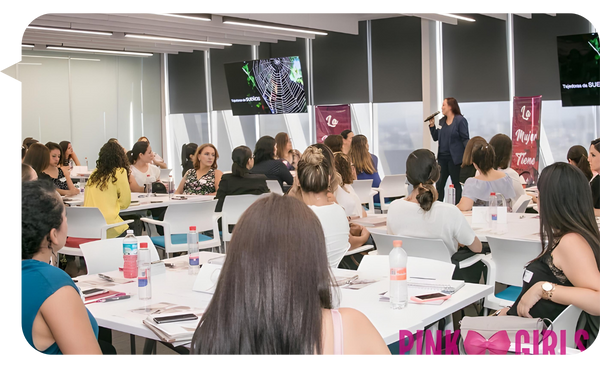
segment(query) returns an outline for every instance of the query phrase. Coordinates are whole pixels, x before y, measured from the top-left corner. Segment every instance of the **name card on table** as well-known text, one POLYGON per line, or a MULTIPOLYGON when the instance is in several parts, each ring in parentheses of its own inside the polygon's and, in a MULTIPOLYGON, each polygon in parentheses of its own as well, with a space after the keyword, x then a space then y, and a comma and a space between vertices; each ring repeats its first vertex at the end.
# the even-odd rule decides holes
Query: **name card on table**
MULTIPOLYGON (((489 224, 491 220, 491 216, 489 214, 489 207, 481 206, 473 206, 472 209, 472 224, 489 224)), ((507 207, 497 207, 498 223, 507 224, 507 207)))
POLYGON ((214 294, 222 265, 204 263, 200 269, 193 286, 192 289, 194 291, 212 294, 214 294))

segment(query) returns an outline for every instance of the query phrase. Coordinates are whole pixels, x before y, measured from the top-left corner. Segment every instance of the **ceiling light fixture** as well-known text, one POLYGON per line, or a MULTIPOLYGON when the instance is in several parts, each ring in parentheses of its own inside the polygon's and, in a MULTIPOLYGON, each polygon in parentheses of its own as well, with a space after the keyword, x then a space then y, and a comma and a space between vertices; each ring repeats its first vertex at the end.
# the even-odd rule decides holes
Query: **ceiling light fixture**
POLYGON ((41 30, 50 31, 56 31, 72 33, 91 34, 95 35, 99 35, 112 36, 113 34, 112 32, 92 31, 83 30, 79 30, 64 28, 43 27, 37 26, 28 26, 27 29, 41 30))
POLYGON ((51 56, 31 55, 22 55, 22 57, 27 58, 38 58, 55 59, 74 60, 87 61, 91 61, 98 62, 102 60, 98 59, 79 58, 69 57, 63 57, 51 56))
POLYGON ((163 41, 180 42, 194 43, 201 44, 215 45, 226 46, 232 46, 232 44, 228 43, 217 42, 205 41, 186 39, 175 38, 145 35, 129 34, 125 34, 125 37, 130 38, 143 39, 163 41))
POLYGON ((64 51, 87 52, 91 53, 108 54, 124 55, 133 56, 148 57, 153 55, 152 53, 132 52, 128 51, 110 50, 95 49, 79 48, 72 47, 56 46, 46 46, 47 49, 64 51))
POLYGON ((320 31, 305 29, 289 27, 285 27, 277 25, 273 25, 249 21, 245 21, 228 19, 223 21, 223 24, 239 25, 253 27, 262 28, 295 32, 305 33, 319 35, 327 35, 327 33, 320 31))
POLYGON ((452 14, 444 13, 437 13, 440 15, 454 18, 471 22, 475 22, 475 19, 465 17, 452 14))
POLYGON ((175 17, 187 19, 197 20, 206 21, 212 21, 211 17, 210 16, 206 16, 200 15, 201 16, 189 15, 176 14, 164 13, 152 13, 156 15, 175 17))
POLYGON ((34 45, 24 44, 22 44, 22 47, 32 48, 36 47, 34 45))

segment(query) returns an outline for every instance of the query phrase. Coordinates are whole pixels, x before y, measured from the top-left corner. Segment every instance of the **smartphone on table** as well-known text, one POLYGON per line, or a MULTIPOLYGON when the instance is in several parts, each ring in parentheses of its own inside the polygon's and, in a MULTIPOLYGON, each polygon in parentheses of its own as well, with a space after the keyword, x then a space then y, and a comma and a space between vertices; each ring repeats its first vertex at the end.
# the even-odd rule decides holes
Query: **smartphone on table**
POLYGON ((450 294, 440 293, 433 293, 429 294, 425 294, 411 297, 411 300, 415 302, 420 303, 430 302, 444 300, 448 299, 451 295, 450 294))
POLYGON ((154 322, 158 324, 165 323, 178 322, 198 319, 198 318, 195 314, 191 313, 186 313, 188 314, 182 314, 167 316, 155 317, 153 318, 154 322))
POLYGON ((106 293, 108 293, 108 290, 99 288, 95 288, 91 289, 83 290, 82 293, 84 297, 89 297, 98 295, 106 293))

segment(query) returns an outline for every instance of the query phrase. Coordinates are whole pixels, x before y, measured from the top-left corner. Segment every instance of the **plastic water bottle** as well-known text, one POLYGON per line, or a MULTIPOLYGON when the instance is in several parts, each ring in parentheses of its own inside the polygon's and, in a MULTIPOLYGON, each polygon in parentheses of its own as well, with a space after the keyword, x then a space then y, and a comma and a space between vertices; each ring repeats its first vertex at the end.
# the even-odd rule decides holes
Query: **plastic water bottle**
POLYGON ((490 222, 492 232, 498 231, 497 230, 498 219, 498 215, 497 198, 495 192, 491 192, 490 194, 488 206, 488 214, 490 222))
POLYGON ((199 273, 199 257, 198 238, 196 230, 196 226, 190 226, 189 229, 190 230, 187 236, 189 265, 188 263, 188 274, 193 275, 199 273))
POLYGON ((88 158, 87 157, 83 158, 85 159, 86 166, 86 170, 90 171, 89 170, 88 158))
POLYGON ((144 242, 140 244, 140 248, 138 254, 137 260, 138 272, 138 296, 139 300, 148 300, 152 298, 151 279, 151 267, 150 252, 148 248, 148 244, 144 242))
POLYGON ((133 234, 133 230, 127 230, 127 234, 123 241, 123 255, 124 261, 123 272, 125 278, 133 278, 137 277, 137 264, 138 242, 133 234))
POLYGON ((455 189, 453 184, 450 184, 446 190, 445 196, 444 198, 444 202, 447 203, 454 205, 456 204, 455 199, 455 189))
POLYGON ((146 197, 150 197, 152 193, 152 182, 151 178, 149 174, 147 174, 146 181, 145 189, 146 197))
POLYGON ((395 240, 393 243, 393 250, 389 253, 390 273, 390 300, 392 309, 402 309, 406 307, 408 302, 407 268, 406 270, 407 260, 407 254, 402 248, 402 240, 395 240))
POLYGON ((175 189, 175 185, 174 180, 172 176, 173 175, 169 175, 168 188, 169 199, 171 199, 173 194, 174 194, 175 189))

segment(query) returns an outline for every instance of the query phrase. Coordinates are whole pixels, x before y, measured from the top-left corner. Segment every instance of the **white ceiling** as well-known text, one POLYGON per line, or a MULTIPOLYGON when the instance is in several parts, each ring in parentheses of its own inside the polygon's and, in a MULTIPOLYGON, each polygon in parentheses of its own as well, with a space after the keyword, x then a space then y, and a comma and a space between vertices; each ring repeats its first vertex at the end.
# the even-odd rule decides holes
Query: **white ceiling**
MULTIPOLYGON (((223 17, 232 17, 306 28, 328 32, 337 32, 351 34, 358 34, 358 21, 405 16, 415 16, 427 19, 438 20, 451 24, 457 24, 456 19, 435 14, 258 14, 212 14, 211 22, 165 16, 156 14, 46 14, 34 20, 31 25, 39 26, 113 32, 113 36, 90 35, 44 30, 26 29, 21 43, 36 45, 34 50, 43 50, 47 46, 68 46, 72 47, 171 54, 211 48, 222 48, 227 46, 196 44, 181 42, 136 39, 123 37, 129 33, 246 45, 258 45, 262 42, 294 41, 298 38, 327 37, 318 35, 302 33, 294 31, 265 29, 223 23, 223 17)), ((485 14, 502 19, 505 14, 485 14)))

